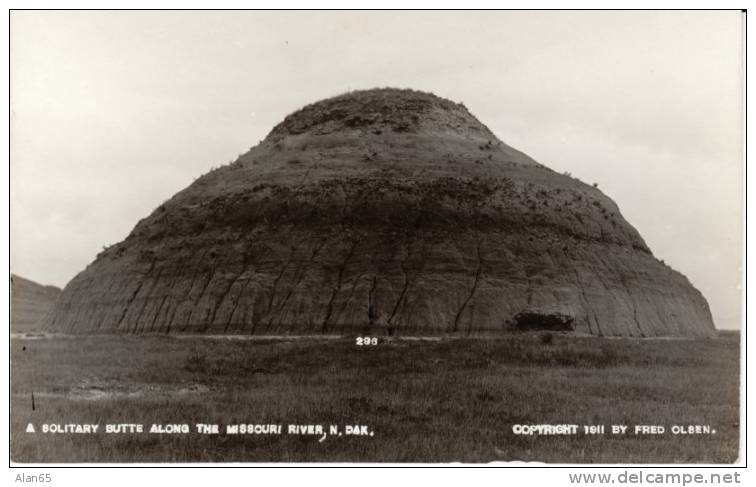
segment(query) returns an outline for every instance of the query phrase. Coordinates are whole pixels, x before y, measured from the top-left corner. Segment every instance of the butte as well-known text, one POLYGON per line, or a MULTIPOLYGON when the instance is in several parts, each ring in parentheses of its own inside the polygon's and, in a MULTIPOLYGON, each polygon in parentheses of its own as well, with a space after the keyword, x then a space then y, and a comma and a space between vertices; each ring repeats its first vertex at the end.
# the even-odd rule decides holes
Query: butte
POLYGON ((502 142, 461 104, 412 90, 381 89, 353 92, 311 104, 288 116, 258 145, 232 163, 205 174, 139 222, 125 240, 106 249, 64 288, 45 324, 48 330, 63 333, 167 333, 341 335, 497 335, 521 330, 546 329, 601 336, 712 336, 715 330, 707 302, 683 275, 656 259, 638 232, 622 217, 616 204, 598 189, 550 169, 502 142))

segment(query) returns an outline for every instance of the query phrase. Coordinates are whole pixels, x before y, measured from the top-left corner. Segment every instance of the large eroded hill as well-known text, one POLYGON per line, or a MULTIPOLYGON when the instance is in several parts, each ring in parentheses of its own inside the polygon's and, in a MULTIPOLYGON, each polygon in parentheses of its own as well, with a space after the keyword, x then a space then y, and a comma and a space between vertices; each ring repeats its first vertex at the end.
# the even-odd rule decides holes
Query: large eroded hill
POLYGON ((683 276, 655 258, 637 231, 623 219, 616 204, 599 190, 576 179, 555 172, 505 144, 462 105, 429 94, 408 90, 383 89, 355 92, 314 103, 286 117, 263 141, 231 164, 205 174, 138 223, 127 239, 107 249, 65 287, 47 326, 61 332, 320 334, 496 334, 518 329, 551 328, 608 336, 709 336, 715 330, 706 300, 683 276))

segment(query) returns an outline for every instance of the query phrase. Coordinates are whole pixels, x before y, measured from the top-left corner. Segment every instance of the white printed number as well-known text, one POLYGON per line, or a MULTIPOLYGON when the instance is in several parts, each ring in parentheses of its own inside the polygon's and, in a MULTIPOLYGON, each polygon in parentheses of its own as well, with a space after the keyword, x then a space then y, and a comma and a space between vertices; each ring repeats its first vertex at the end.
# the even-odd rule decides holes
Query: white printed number
POLYGON ((376 337, 357 337, 356 340, 356 345, 359 346, 374 346, 378 344, 378 338, 376 337))

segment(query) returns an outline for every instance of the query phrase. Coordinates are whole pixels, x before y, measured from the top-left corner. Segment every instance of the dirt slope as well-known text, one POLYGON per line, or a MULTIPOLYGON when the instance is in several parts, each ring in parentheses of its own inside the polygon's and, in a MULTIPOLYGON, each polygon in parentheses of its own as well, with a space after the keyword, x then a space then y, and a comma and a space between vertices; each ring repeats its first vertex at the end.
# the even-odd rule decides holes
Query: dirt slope
POLYGON ((58 331, 253 333, 496 334, 520 328, 568 329, 605 336, 709 336, 715 331, 707 302, 685 277, 656 259, 636 230, 623 219, 615 203, 597 189, 549 169, 500 141, 462 105, 417 91, 386 89, 350 93, 310 105, 288 116, 259 144, 233 163, 206 174, 144 218, 124 241, 109 248, 67 285, 47 326, 58 331))
POLYGON ((60 288, 53 286, 45 286, 11 273, 11 332, 16 333, 40 332, 46 316, 50 311, 61 292, 60 288))

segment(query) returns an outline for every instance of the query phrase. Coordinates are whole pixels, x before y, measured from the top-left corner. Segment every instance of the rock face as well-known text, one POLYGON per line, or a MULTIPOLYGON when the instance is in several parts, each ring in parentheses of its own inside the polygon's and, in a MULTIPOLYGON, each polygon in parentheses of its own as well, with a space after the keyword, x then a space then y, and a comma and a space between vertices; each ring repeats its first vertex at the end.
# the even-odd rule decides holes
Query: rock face
POLYGON ((11 315, 10 324, 12 333, 28 333, 41 331, 45 322, 46 317, 52 308, 61 291, 58 287, 42 285, 17 275, 11 274, 11 315))
POLYGON ((47 326, 61 332, 285 334, 377 334, 381 335, 498 334, 519 329, 569 330, 603 336, 710 336, 715 330, 706 300, 683 276, 655 258, 637 231, 623 219, 615 203, 596 188, 551 170, 500 141, 462 105, 429 94, 407 90, 382 89, 350 93, 310 105, 288 116, 258 145, 231 164, 207 173, 138 223, 126 239, 104 251, 64 289, 47 326))

